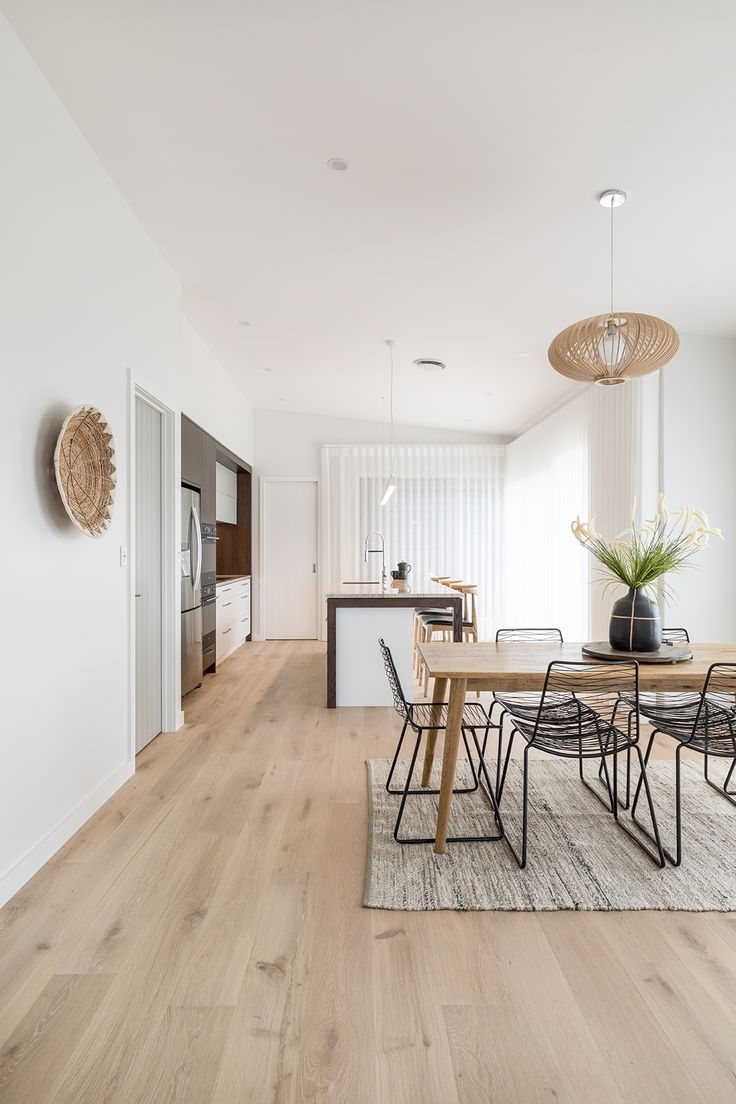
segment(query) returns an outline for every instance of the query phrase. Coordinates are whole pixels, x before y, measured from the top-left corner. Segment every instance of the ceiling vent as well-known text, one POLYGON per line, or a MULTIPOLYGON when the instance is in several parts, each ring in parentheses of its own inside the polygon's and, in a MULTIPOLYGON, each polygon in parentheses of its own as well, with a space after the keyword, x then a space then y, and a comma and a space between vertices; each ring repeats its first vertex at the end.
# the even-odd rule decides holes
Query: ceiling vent
POLYGON ((424 358, 420 358, 413 361, 416 367, 426 371, 437 372, 444 371, 446 368, 446 364, 438 360, 424 358))

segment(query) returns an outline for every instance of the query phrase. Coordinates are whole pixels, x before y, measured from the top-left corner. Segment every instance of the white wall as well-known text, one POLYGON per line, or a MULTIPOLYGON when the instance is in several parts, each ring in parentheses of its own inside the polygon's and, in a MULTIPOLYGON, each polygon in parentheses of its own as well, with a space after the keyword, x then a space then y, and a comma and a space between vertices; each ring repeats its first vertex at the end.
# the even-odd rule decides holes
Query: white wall
MULTIPOLYGON (((254 451, 256 459, 253 489, 253 529, 254 577, 258 577, 260 569, 260 476, 279 476, 320 477, 320 449, 322 445, 386 444, 387 432, 385 423, 258 409, 254 412, 254 451)), ((509 438, 418 426, 397 425, 396 430, 397 445, 428 444, 504 444, 509 438)), ((259 589, 257 585, 253 590, 253 636, 262 639, 262 630, 259 589)))
MULTIPOLYGON (((322 445, 387 444, 386 425, 375 421, 349 419, 329 416, 307 415, 261 409, 254 412, 254 441, 258 474, 275 476, 294 475, 319 477, 320 471, 320 449, 322 445)), ((424 444, 504 444, 510 438, 410 425, 396 425, 396 443, 401 445, 424 444)))
POLYGON ((736 410, 736 344, 735 340, 685 335, 681 339, 681 349, 674 361, 662 371, 663 413, 663 487, 667 493, 668 505, 695 504, 706 511, 712 524, 723 529, 726 541, 713 540, 707 549, 697 555, 695 568, 669 581, 676 595, 666 612, 666 622, 687 627, 693 640, 720 642, 736 640, 736 581, 734 569, 736 550, 736 435, 734 431, 734 414, 736 410))
POLYGON ((128 723, 128 633, 129 571, 119 566, 119 546, 129 546, 129 374, 176 410, 184 409, 248 460, 252 455, 251 412, 242 395, 181 317, 179 284, 5 20, 0 16, 0 123, 3 136, 3 169, 0 175, 1 234, 0 297, 4 415, 0 442, 5 530, 1 554, 4 580, 2 768, 0 772, 0 903, 15 892, 132 771, 128 723), (64 416, 82 401, 101 407, 115 435, 118 473, 117 503, 110 532, 98 541, 83 536, 67 520, 55 488, 52 465, 54 443, 64 416))
POLYGON ((570 525, 575 516, 587 514, 589 487, 588 391, 582 389, 578 397, 551 414, 506 447, 504 501, 504 554, 501 627, 558 627, 566 640, 578 640, 587 635, 589 618, 588 557, 572 536, 570 525))

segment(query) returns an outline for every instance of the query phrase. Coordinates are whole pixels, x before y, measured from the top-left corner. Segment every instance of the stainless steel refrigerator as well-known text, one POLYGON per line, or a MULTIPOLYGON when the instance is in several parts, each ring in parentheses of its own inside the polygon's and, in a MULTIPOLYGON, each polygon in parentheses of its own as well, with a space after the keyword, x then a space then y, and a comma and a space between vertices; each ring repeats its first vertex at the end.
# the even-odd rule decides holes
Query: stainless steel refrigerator
POLYGON ((181 691, 183 696, 201 684, 203 679, 202 640, 201 577, 202 569, 202 535, 200 519, 200 493, 183 486, 181 490, 181 691))

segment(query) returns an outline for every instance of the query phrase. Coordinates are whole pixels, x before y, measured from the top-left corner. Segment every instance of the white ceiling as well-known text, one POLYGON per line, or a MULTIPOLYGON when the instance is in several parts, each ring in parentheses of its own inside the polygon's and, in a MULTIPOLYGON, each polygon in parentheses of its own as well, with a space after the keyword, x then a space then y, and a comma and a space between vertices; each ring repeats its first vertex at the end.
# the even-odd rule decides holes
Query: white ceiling
POLYGON ((736 6, 729 0, 619 0, 614 6, 576 0, 68 0, 3 0, 4 10, 182 282, 187 314, 228 370, 245 384, 257 406, 367 418, 383 416, 387 336, 396 340, 398 421, 513 434, 570 391, 545 361, 548 342, 562 326, 607 308, 608 215, 595 200, 610 185, 627 189, 630 203, 617 213, 617 306, 662 315, 684 333, 736 334, 736 220, 733 213, 736 6), (410 363, 418 356, 441 358, 449 367, 440 376, 418 372, 410 363), (348 159, 351 169, 339 175, 325 164, 334 155, 348 159))

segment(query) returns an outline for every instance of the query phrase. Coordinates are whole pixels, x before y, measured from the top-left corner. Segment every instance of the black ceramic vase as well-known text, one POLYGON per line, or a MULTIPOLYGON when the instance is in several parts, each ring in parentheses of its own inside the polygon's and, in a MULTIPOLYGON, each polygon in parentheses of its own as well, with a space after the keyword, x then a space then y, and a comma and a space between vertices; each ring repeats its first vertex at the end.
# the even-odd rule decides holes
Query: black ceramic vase
POLYGON ((659 605, 655 600, 648 597, 643 590, 631 588, 627 595, 617 600, 614 604, 610 623, 609 640, 611 647, 616 650, 631 652, 656 652, 662 644, 662 635, 659 605))

